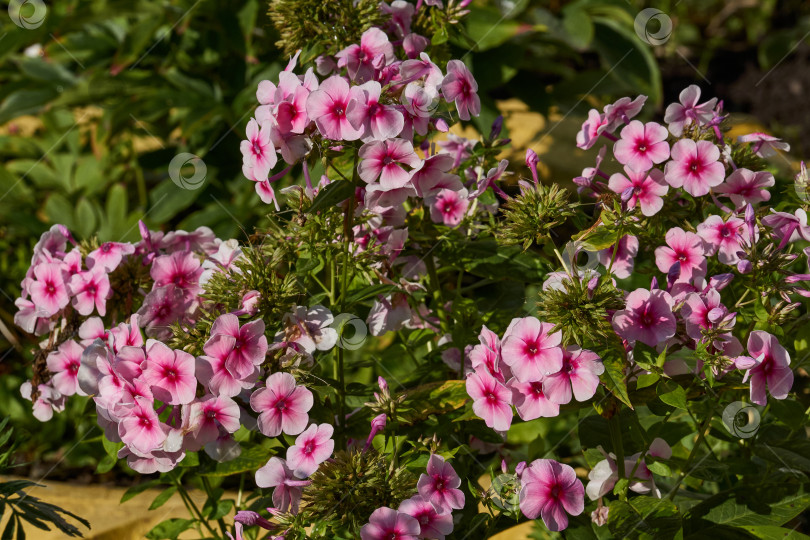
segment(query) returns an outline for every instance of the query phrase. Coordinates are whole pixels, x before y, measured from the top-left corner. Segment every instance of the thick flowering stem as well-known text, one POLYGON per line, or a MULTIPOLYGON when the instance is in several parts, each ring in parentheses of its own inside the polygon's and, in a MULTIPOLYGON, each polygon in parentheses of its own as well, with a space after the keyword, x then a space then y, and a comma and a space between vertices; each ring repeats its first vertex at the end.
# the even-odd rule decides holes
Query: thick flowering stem
POLYGON ((209 525, 207 520, 203 517, 202 513, 196 505, 183 485, 180 479, 175 477, 174 482, 178 492, 186 507, 190 514, 200 522, 209 532, 212 536, 217 537, 217 534, 209 525))
MULTIPOLYGON (((350 245, 353 240, 353 221, 356 198, 353 190, 348 202, 344 216, 343 247, 343 264, 341 280, 340 303, 340 311, 343 312, 348 294, 350 263, 350 245)), ((345 385, 343 356, 345 351, 339 342, 337 351, 336 376, 338 383, 338 423, 337 444, 338 448, 345 448, 345 385)), ((357 186, 359 182, 358 164, 359 155, 356 149, 355 151, 352 181, 353 186, 357 186)))

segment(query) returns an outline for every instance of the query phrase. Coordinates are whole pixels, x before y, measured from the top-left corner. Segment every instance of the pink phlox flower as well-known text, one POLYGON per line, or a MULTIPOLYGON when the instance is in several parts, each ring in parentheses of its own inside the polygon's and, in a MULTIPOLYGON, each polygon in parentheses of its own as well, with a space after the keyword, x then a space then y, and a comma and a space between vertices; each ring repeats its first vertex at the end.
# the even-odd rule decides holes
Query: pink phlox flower
POLYGON ((416 495, 408 499, 404 500, 398 508, 398 512, 406 514, 414 518, 419 522, 420 530, 419 538, 429 538, 439 540, 444 540, 445 536, 452 533, 454 526, 452 516, 449 512, 440 512, 426 499, 420 495, 416 495))
POLYGON ((201 264, 202 272, 199 278, 199 283, 201 286, 206 284, 214 273, 219 271, 226 272, 230 270, 239 273, 240 271, 233 263, 241 257, 243 252, 236 239, 230 239, 220 243, 215 254, 208 256, 201 264))
POLYGON ((607 131, 609 122, 605 116, 601 114, 595 109, 591 109, 586 120, 584 121, 580 130, 576 136, 577 147, 584 150, 590 149, 597 141, 602 133, 607 131))
POLYGON ((394 0, 390 5, 384 2, 380 4, 380 10, 384 13, 391 16, 388 24, 390 28, 390 32, 399 38, 403 38, 411 32, 411 24, 413 16, 415 12, 415 6, 411 3, 404 0, 394 0))
POLYGON ((614 145, 614 155, 620 163, 636 171, 646 171, 652 168, 654 164, 660 164, 670 157, 670 148, 667 140, 667 129, 653 121, 645 124, 637 120, 633 120, 620 131, 621 138, 614 145))
POLYGON ((367 139, 381 141, 397 137, 404 127, 404 118, 401 112, 392 106, 380 103, 381 87, 380 83, 376 81, 370 81, 359 86, 354 87, 350 90, 355 99, 351 103, 347 112, 347 116, 353 128, 364 131, 362 137, 364 141, 367 139))
POLYGON ((160 450, 155 450, 145 453, 136 451, 134 448, 125 446, 119 450, 117 457, 120 459, 126 458, 128 466, 133 470, 142 474, 162 473, 172 471, 185 456, 184 451, 172 452, 167 452, 160 450))
POLYGON ((713 98, 701 104, 698 104, 702 90, 696 85, 691 85, 680 92, 679 99, 680 103, 673 103, 667 106, 665 113, 664 120, 668 125, 669 131, 676 137, 680 137, 685 127, 692 124, 702 125, 711 121, 713 117, 713 110, 717 102, 717 98, 713 98))
POLYGON ((408 59, 416 59, 427 47, 431 42, 425 37, 415 33, 410 33, 404 37, 402 45, 408 59))
POLYGON ((612 174, 607 185, 613 192, 622 195, 622 200, 627 200, 627 207, 631 209, 640 206, 643 215, 650 217, 656 214, 663 206, 663 196, 668 192, 668 186, 664 180, 664 173, 656 168, 648 171, 636 171, 626 166, 624 168, 626 175, 619 173, 612 174))
POLYGON ((108 274, 104 272, 101 268, 95 269, 90 270, 73 275, 68 282, 68 288, 72 296, 71 302, 73 306, 80 315, 86 316, 91 314, 95 308, 100 316, 106 315, 106 302, 112 295, 108 274))
POLYGON ((167 436, 169 427, 160 421, 150 401, 144 398, 138 397, 130 409, 122 416, 118 426, 118 432, 121 439, 132 451, 143 454, 147 454, 152 451, 161 448, 167 436))
POLYGON ((334 430, 333 426, 325 423, 319 425, 313 424, 297 437, 294 445, 288 448, 286 454, 287 464, 298 478, 304 478, 309 476, 317 470, 318 466, 332 455, 335 443, 332 437, 334 430))
POLYGON ((240 143, 240 148, 243 158, 243 170, 249 171, 245 175, 249 180, 258 181, 266 180, 278 160, 277 153, 270 136, 270 127, 267 123, 260 125, 255 119, 251 119, 248 123, 246 131, 247 139, 240 143))
POLYGON ((58 263, 40 263, 33 267, 35 279, 28 287, 31 300, 36 307, 37 317, 51 317, 67 306, 69 299, 68 290, 64 280, 61 268, 58 263))
POLYGON ((667 245, 656 248, 655 253, 656 265, 661 272, 669 273, 674 265, 679 264, 680 268, 678 276, 678 281, 689 281, 696 275, 705 275, 706 268, 705 249, 703 239, 697 234, 685 231, 679 227, 674 227, 667 232, 665 238, 667 245))
POLYGON ((90 317, 81 324, 78 330, 81 345, 86 348, 97 339, 101 339, 104 343, 108 340, 110 333, 104 328, 104 323, 100 317, 90 317))
POLYGON ((604 112, 604 118, 607 123, 606 131, 612 132, 622 124, 626 124, 640 112, 647 100, 647 96, 640 95, 633 99, 627 97, 623 97, 611 104, 606 105, 603 110, 604 112))
POLYGON ((772 174, 767 171, 762 171, 754 172, 744 168, 739 168, 732 172, 725 181, 714 189, 716 193, 725 195, 730 198, 736 209, 740 209, 746 205, 770 200, 770 194, 767 188, 771 187, 775 185, 775 180, 772 174))
POLYGON ((137 313, 139 315, 138 324, 146 329, 146 335, 158 339, 168 339, 171 335, 171 324, 181 319, 185 314, 188 304, 184 291, 172 284, 166 286, 153 289, 145 298, 141 307, 137 313))
POLYGON ((790 145, 778 138, 764 133, 755 132, 747 135, 742 135, 738 137, 738 142, 743 143, 753 143, 752 151, 760 157, 765 158, 776 155, 779 150, 787 152, 790 150, 790 145))
POLYGON ((480 369, 467 375, 466 382, 466 389, 468 394, 473 400, 473 410, 476 415, 484 420, 487 426, 498 431, 507 431, 512 423, 513 413, 511 406, 512 393, 504 384, 496 379, 486 369, 480 369))
POLYGON ((265 328, 264 320, 259 319, 246 323, 240 327, 238 316, 228 313, 218 317, 212 326, 210 333, 212 337, 221 334, 231 336, 235 339, 233 348, 224 365, 236 378, 244 378, 250 375, 259 364, 263 363, 268 347, 267 339, 264 334, 265 328))
POLYGON ((403 62, 400 66, 400 75, 405 83, 409 83, 418 79, 424 79, 426 86, 435 88, 441 85, 444 77, 439 67, 430 60, 429 56, 425 53, 421 52, 418 59, 410 59, 403 62))
POLYGON ((459 60, 450 60, 447 65, 447 74, 444 78, 441 84, 441 91, 447 103, 455 101, 460 120, 470 120, 471 116, 479 116, 481 109, 480 99, 477 94, 478 86, 474 78, 464 63, 459 60))
POLYGON ((620 239, 617 250, 615 245, 599 251, 598 256, 599 261, 606 269, 610 267, 612 274, 617 278, 624 279, 630 276, 633 271, 635 258, 638 254, 639 244, 638 237, 631 235, 625 235, 620 239))
MULTIPOLYGON (((32 411, 35 418, 42 422, 46 422, 52 419, 54 411, 59 412, 64 411, 65 405, 65 397, 54 388, 46 384, 40 384, 38 387, 39 394, 37 398, 34 402, 32 411)), ((21 396, 25 399, 30 401, 32 398, 32 385, 30 381, 26 381, 20 385, 21 396)))
POLYGON ((585 489, 571 466, 548 459, 538 459, 525 469, 521 477, 521 488, 519 496, 519 504, 521 512, 530 519, 534 519, 540 516, 548 529, 555 532, 566 529, 568 525, 568 514, 575 516, 583 513, 585 489))
POLYGON ((463 509, 465 502, 465 495, 459 488, 461 480, 452 467, 443 457, 437 454, 432 454, 428 461, 426 473, 421 474, 417 484, 418 493, 426 500, 430 502, 438 512, 450 512, 455 509, 463 509))
POLYGON ((272 497, 274 507, 283 512, 298 513, 302 492, 302 488, 311 482, 297 479, 287 464, 285 460, 277 457, 272 457, 265 465, 257 470, 255 476, 256 486, 263 488, 275 487, 272 497))
POLYGON ((790 367, 790 357, 788 352, 779 342, 775 336, 765 331, 755 330, 749 334, 747 349, 750 356, 737 358, 735 362, 738 368, 747 370, 743 382, 750 380, 750 398, 753 403, 763 406, 767 404, 766 387, 768 392, 774 399, 781 400, 787 397, 793 385, 794 375, 790 367))
POLYGON ((710 141, 702 140, 696 142, 690 139, 682 139, 675 143, 671 150, 672 161, 668 162, 665 169, 665 180, 673 187, 682 187, 686 192, 695 197, 708 194, 711 188, 718 186, 723 183, 725 176, 725 168, 719 160, 720 152, 716 145, 710 141))
POLYGON ((405 513, 386 507, 380 507, 372 513, 367 524, 363 525, 360 531, 360 536, 361 540, 417 540, 420 533, 420 525, 417 519, 405 513))
POLYGON ((63 396, 70 396, 75 394, 86 395, 79 386, 78 381, 78 374, 81 364, 81 358, 84 348, 73 340, 68 340, 59 345, 58 349, 50 353, 47 357, 46 361, 48 369, 53 375, 51 381, 52 386, 63 396))
POLYGON ((339 76, 333 75, 322 82, 318 89, 310 93, 307 102, 307 113, 315 122, 319 131, 325 138, 337 141, 342 140, 351 141, 359 139, 363 135, 363 130, 354 128, 347 117, 347 112, 355 99, 346 80, 339 76))
POLYGON ((195 396, 197 383, 195 376, 195 358, 185 351, 172 349, 161 342, 154 340, 148 340, 146 346, 146 361, 143 368, 143 376, 145 380, 151 387, 156 398, 165 403, 175 405, 191 403, 195 396))
POLYGON ((236 338, 230 335, 219 334, 210 337, 204 346, 205 355, 197 357, 196 372, 200 381, 205 381, 204 383, 212 394, 233 397, 239 394, 245 389, 254 387, 260 373, 259 367, 255 366, 250 374, 241 378, 233 375, 226 367, 226 363, 230 357, 236 343, 236 338))
POLYGON ((258 421, 259 431, 269 437, 275 437, 283 433, 290 435, 297 435, 304 431, 308 421, 308 412, 313 406, 313 395, 305 386, 297 386, 294 378, 290 373, 276 372, 267 378, 265 387, 257 390, 250 396, 250 404, 252 409, 259 414, 258 421))
POLYGON ((483 326, 479 336, 480 343, 472 348, 469 355, 471 365, 474 370, 484 369, 501 382, 504 382, 511 378, 512 374, 508 366, 501 362, 501 342, 499 336, 485 326, 483 326))
POLYGON ((375 141, 364 144, 359 151, 359 156, 362 160, 358 166, 358 172, 361 179, 370 184, 379 178, 381 186, 387 189, 394 189, 403 187, 410 181, 410 174, 401 166, 406 165, 411 168, 416 167, 420 160, 414 150, 412 143, 403 139, 390 139, 385 141, 375 141))
POLYGON ((569 346, 563 350, 563 367, 559 372, 546 376, 543 380, 543 393, 550 401, 560 404, 565 404, 570 402, 573 396, 577 401, 582 402, 591 399, 595 394, 599 384, 599 376, 605 371, 600 356, 589 350, 584 350, 576 346, 569 346))
POLYGON ((236 432, 240 426, 240 409, 237 403, 227 396, 220 396, 206 395, 192 402, 187 408, 189 416, 189 423, 188 427, 193 435, 195 443, 200 446, 216 440, 220 434, 220 427, 230 434, 236 432))
POLYGON ((161 255, 154 259, 149 275, 154 279, 154 288, 163 287, 172 284, 185 292, 190 299, 199 292, 199 278, 203 271, 199 260, 194 253, 177 251, 168 255, 161 255))
POLYGON ((510 367, 513 374, 521 382, 531 382, 543 379, 544 377, 560 370, 563 364, 563 352, 560 346, 562 335, 560 331, 551 333, 553 325, 549 323, 542 323, 534 317, 514 318, 505 332, 501 352, 504 363, 510 367))
POLYGON ((376 27, 372 27, 364 32, 361 37, 360 44, 353 44, 335 54, 338 59, 338 67, 346 67, 350 78, 359 82, 364 82, 374 78, 375 72, 395 59, 392 45, 383 31, 376 27))
POLYGON ((772 209, 770 214, 762 218, 762 223, 766 226, 771 228, 775 237, 780 240, 779 249, 783 248, 787 243, 796 241, 802 239, 810 241, 810 228, 807 222, 807 215, 805 209, 799 208, 792 214, 785 212, 778 212, 772 209))
POLYGON ((676 334, 676 319, 672 311, 673 305, 672 297, 666 292, 659 289, 649 290, 638 288, 627 296, 625 309, 616 312, 613 317, 612 324, 617 334, 631 343, 639 341, 653 348, 676 334))
POLYGON ((419 162, 413 170, 411 174, 411 183, 419 196, 427 199, 435 195, 440 191, 444 189, 450 189, 454 191, 459 191, 463 186, 458 176, 447 173, 453 168, 453 160, 452 156, 445 154, 436 154, 428 158, 419 162))
POLYGON ((116 269, 121 262, 124 256, 132 255, 135 250, 135 246, 129 243, 111 242, 105 242, 98 248, 92 251, 87 256, 86 261, 89 269, 93 269, 97 266, 105 272, 109 273, 116 269))
POLYGON ((139 347, 144 345, 144 341, 143 336, 140 331, 140 316, 137 314, 133 314, 130 319, 130 323, 120 323, 114 328, 110 329, 108 338, 110 347, 115 354, 125 346, 135 346, 139 347))
MULTIPOLYGON (((605 459, 597 463, 589 473, 589 482, 585 489, 588 496, 591 500, 596 500, 611 492, 618 478, 618 469, 615 454, 605 454, 605 459)), ((657 492, 650 472, 644 460, 639 463, 640 453, 636 453, 625 458, 624 463, 625 476, 633 475, 628 486, 631 491, 641 494, 646 494, 654 491, 657 496, 661 496, 657 492)), ((669 460, 672 455, 671 447, 661 438, 655 438, 646 454, 659 459, 669 460)))
POLYGON ((388 332, 396 331, 404 327, 412 319, 413 313, 408 302, 408 295, 401 293, 394 293, 385 297, 380 295, 375 301, 366 320, 369 329, 369 333, 373 336, 380 336, 388 332))
POLYGON ((304 351, 312 355, 316 350, 323 351, 328 350, 335 346, 338 337, 337 330, 329 326, 334 322, 334 318, 330 310, 321 305, 316 305, 309 308, 302 306, 297 306, 293 312, 285 314, 281 320, 285 329, 275 335, 275 342, 296 343, 304 351))
POLYGON ((449 189, 443 189, 436 194, 432 199, 430 210, 431 220, 436 223, 442 223, 446 226, 451 227, 456 227, 463 219, 469 206, 467 190, 463 188, 457 191, 449 189))
POLYGON ((513 378, 506 383, 512 390, 512 400, 516 408, 521 419, 525 421, 531 420, 542 417, 555 417, 559 415, 559 404, 552 401, 545 395, 543 387, 543 380, 538 381, 522 383, 513 378))
POLYGON ((743 243, 747 237, 747 226, 743 220, 735 217, 730 217, 725 221, 719 215, 711 215, 697 227, 697 234, 703 239, 706 250, 706 255, 717 255, 721 263, 732 265, 736 265, 740 259, 738 254, 742 249, 743 243))
POLYGON ((504 159, 499 162, 497 167, 491 168, 484 176, 483 171, 480 167, 476 169, 477 173, 476 184, 476 188, 470 193, 468 198, 472 200, 481 196, 488 188, 492 187, 497 192, 500 188, 495 184, 504 174, 508 165, 508 160, 504 159))

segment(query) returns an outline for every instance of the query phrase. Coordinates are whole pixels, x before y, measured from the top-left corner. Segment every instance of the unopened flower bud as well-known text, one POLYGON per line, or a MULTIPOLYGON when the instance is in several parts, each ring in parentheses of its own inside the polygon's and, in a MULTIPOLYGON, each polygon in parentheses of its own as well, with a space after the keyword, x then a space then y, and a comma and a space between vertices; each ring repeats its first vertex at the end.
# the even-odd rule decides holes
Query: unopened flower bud
POLYGON ((752 264, 749 260, 745 259, 741 259, 737 264, 737 270, 742 274, 747 274, 751 272, 753 268, 752 264))

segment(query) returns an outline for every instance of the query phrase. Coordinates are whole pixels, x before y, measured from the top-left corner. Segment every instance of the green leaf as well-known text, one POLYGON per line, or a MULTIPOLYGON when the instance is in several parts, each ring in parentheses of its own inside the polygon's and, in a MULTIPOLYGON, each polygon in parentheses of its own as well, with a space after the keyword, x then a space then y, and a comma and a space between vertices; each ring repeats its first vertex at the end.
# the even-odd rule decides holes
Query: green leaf
POLYGON ((407 412, 403 411, 402 416, 404 421, 409 424, 417 423, 432 414, 439 414, 446 413, 463 408, 470 399, 466 391, 466 381, 462 380, 446 380, 448 381, 428 383, 405 391, 406 397, 404 403, 408 408, 407 412))
POLYGON ((604 371, 600 378, 605 387, 618 399, 632 409, 633 407, 628 394, 626 381, 624 372, 625 366, 624 360, 619 356, 615 354, 607 354, 603 359, 604 371))
POLYGON ((14 535, 16 525, 16 521, 12 516, 9 520, 3 532, 2 537, 0 537, 0 540, 12 540, 14 535))
POLYGON ((202 476, 219 477, 229 476, 249 471, 254 470, 266 464, 271 454, 269 450, 261 446, 254 446, 243 450, 241 454, 233 460, 216 463, 212 470, 201 473, 202 476))
POLYGON ((636 383, 636 389, 640 389, 648 387, 656 383, 660 378, 659 374, 653 373, 648 374, 642 374, 638 376, 636 383))
POLYGON ((669 379, 666 379, 659 382, 656 389, 658 396, 663 402, 674 407, 685 410, 687 409, 686 400, 686 394, 684 389, 677 383, 669 379))
POLYGON ((173 518, 162 522, 149 531, 146 535, 146 538, 150 540, 176 540, 181 533, 191 528, 194 524, 194 520, 177 518, 173 518))
MULTIPOLYGON (((640 40, 632 29, 626 28, 616 21, 603 17, 594 17, 594 41, 591 48, 597 51, 602 59, 604 67, 613 81, 625 87, 628 92, 645 94, 650 96, 650 102, 657 104, 662 101, 662 89, 661 76, 656 59, 649 44, 640 40)), ((601 89, 592 89, 592 92, 600 93, 601 89)))
POLYGON ((25 480, 14 480, 6 482, 0 482, 0 496, 7 496, 12 494, 16 492, 21 492, 25 489, 31 487, 37 486, 38 487, 45 487, 40 484, 31 481, 25 480))
POLYGON ((592 40, 594 35, 594 26, 588 13, 582 9, 574 5, 567 5, 563 10, 563 15, 562 26, 567 36, 567 40, 574 48, 582 50, 586 48, 592 40))
POLYGON ((666 464, 660 461, 654 462, 647 462, 646 464, 648 469, 655 474, 667 477, 671 476, 672 473, 670 467, 666 464))
POLYGON ((740 529, 758 538, 765 540, 777 539, 782 540, 810 540, 810 536, 801 533, 791 529, 773 526, 745 526, 740 529))
POLYGON ((617 232, 611 227, 600 225, 589 231, 585 231, 574 237, 574 239, 579 241, 587 251, 600 251, 614 245, 617 239, 617 232))
POLYGON ((689 526, 693 530, 705 530, 712 525, 737 527, 771 525, 780 526, 794 518, 810 506, 810 495, 801 490, 790 493, 789 489, 796 490, 796 485, 771 484, 740 488, 729 492, 721 492, 693 507, 689 513, 691 517, 689 526))
POLYGON ((755 454, 762 458, 775 463, 779 466, 784 466, 806 472, 810 472, 810 441, 804 440, 797 440, 783 443, 778 446, 768 444, 763 442, 755 447, 755 454))
POLYGON ((161 483, 161 481, 157 479, 153 479, 136 485, 131 487, 126 490, 121 499, 119 503, 124 503, 137 495, 153 487, 159 486, 161 483))
POLYGON ((681 528, 681 519, 676 505, 667 499, 658 499, 653 497, 641 496, 630 499, 626 502, 618 500, 610 502, 608 518, 608 526, 615 538, 639 538, 661 540, 673 539, 681 528))
POLYGON ((149 511, 154 510, 160 507, 168 501, 174 494, 177 490, 176 486, 172 485, 167 488, 157 495, 149 507, 149 511))
POLYGON ((117 458, 113 456, 107 455, 100 460, 98 464, 95 472, 98 474, 103 474, 108 472, 113 469, 117 462, 117 458))
POLYGON ((324 188, 319 191, 312 204, 307 211, 307 213, 314 213, 334 206, 352 196, 354 192, 354 186, 351 182, 344 180, 337 180, 329 184, 324 188))
POLYGON ((121 442, 116 443, 110 441, 106 439, 106 437, 102 436, 101 439, 103 447, 107 455, 117 459, 118 451, 125 445, 121 442))
POLYGON ((494 7, 483 4, 477 9, 473 9, 466 18, 466 28, 469 36, 476 45, 476 51, 483 51, 496 47, 504 43, 517 34, 519 27, 519 23, 513 20, 509 20, 502 16, 499 10, 494 7))

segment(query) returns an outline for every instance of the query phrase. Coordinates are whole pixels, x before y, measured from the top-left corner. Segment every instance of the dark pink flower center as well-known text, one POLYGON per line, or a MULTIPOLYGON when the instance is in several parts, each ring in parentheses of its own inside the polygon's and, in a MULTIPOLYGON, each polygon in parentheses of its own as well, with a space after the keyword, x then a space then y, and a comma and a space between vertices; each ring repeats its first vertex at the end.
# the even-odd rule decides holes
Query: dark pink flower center
POLYGON ((259 140, 254 140, 253 142, 252 151, 255 156, 259 156, 259 157, 263 155, 263 150, 259 140))
POLYGON ((315 448, 315 446, 314 442, 310 441, 305 444, 303 449, 304 453, 308 455, 313 453, 315 448))
POLYGON ((113 246, 113 244, 108 242, 109 243, 104 243, 101 247, 101 251, 105 253, 109 253, 111 250, 113 246))
POLYGON ((72 373, 77 373, 80 367, 80 363, 76 361, 70 361, 67 367, 67 370, 72 373))
POLYGON ((286 401, 285 399, 281 399, 276 403, 275 408, 279 410, 279 411, 283 411, 287 408, 286 401))
POLYGON ((438 475, 433 476, 434 482, 434 489, 441 492, 445 490, 445 483, 444 478, 438 475))
POLYGON ((700 171, 702 163, 697 158, 693 158, 689 163, 689 168, 691 172, 696 174, 700 171))
POLYGON ((177 371, 173 368, 165 368, 164 371, 164 377, 169 378, 167 379, 174 380, 178 378, 178 376, 177 371))
POLYGON ((345 108, 343 104, 341 103, 335 103, 332 109, 332 113, 336 116, 341 117, 345 115, 345 108))
POLYGON ((497 402, 498 400, 496 396, 492 391, 488 391, 485 395, 486 400, 491 404, 497 402))
POLYGON ((50 281, 48 281, 46 285, 46 291, 51 294, 54 294, 56 290, 56 287, 54 283, 50 281))
POLYGON ((152 424, 151 420, 148 416, 144 415, 139 415, 138 417, 139 425, 146 428, 150 428, 152 424))

